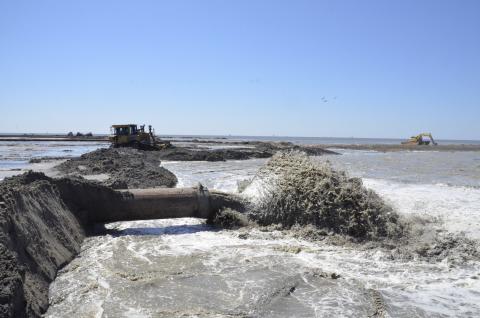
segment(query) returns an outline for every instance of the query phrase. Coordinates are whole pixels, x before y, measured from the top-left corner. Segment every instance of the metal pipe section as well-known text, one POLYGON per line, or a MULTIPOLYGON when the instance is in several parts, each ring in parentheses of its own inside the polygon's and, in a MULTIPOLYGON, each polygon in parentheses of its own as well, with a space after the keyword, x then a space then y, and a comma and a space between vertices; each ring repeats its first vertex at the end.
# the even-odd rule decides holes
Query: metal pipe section
POLYGON ((90 220, 96 222, 109 222, 139 220, 192 217, 201 218, 209 218, 214 216, 215 210, 210 203, 210 198, 209 191, 205 188, 200 186, 192 188, 161 188, 120 190, 116 191, 119 195, 115 201, 107 203, 102 213, 95 213, 91 215, 90 220))
POLYGON ((209 192, 206 188, 200 187, 194 188, 165 188, 143 189, 133 189, 127 191, 128 195, 124 201, 125 206, 128 211, 128 217, 133 217, 136 219, 155 219, 191 217, 204 218, 209 218, 212 211, 209 200, 209 192))

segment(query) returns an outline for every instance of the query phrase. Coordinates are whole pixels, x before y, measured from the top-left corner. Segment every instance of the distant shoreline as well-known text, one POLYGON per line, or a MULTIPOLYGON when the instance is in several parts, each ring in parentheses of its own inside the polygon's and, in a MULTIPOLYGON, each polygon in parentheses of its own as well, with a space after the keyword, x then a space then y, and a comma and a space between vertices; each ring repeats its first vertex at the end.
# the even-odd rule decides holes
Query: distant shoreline
MULTIPOLYGON (((163 139, 176 143, 215 144, 225 144, 246 145, 255 144, 259 142, 290 142, 301 145, 313 145, 327 149, 361 150, 366 151, 388 152, 405 151, 480 151, 480 141, 472 140, 438 140, 439 145, 435 146, 431 145, 426 146, 412 145, 405 145, 401 144, 402 139, 370 138, 347 138, 325 137, 279 137, 257 136, 220 136, 172 135, 156 136, 163 139)), ((59 134, 0 134, 0 141, 5 142, 29 142, 33 141, 46 142, 56 142, 60 141, 69 142, 109 142, 108 135, 78 136, 70 136, 59 134)))
POLYGON ((333 150, 337 149, 350 150, 357 150, 383 152, 411 151, 436 151, 449 152, 472 151, 480 151, 480 145, 464 144, 449 144, 433 146, 434 145, 407 145, 397 144, 399 145, 391 144, 321 144, 317 146, 327 149, 333 150))
POLYGON ((71 141, 104 142, 108 142, 108 135, 79 136, 71 136, 56 134, 0 134, 0 141, 71 141))

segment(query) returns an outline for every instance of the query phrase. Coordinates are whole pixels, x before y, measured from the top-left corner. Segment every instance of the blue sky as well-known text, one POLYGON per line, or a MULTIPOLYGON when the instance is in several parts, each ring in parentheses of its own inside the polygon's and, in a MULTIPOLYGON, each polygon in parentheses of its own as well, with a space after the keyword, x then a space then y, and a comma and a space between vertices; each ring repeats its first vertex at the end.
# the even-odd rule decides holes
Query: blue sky
POLYGON ((366 137, 407 137, 422 131, 430 131, 439 138, 480 140, 480 1, 471 0, 333 1, 199 1, 87 1, 0 1, 0 132, 57 132, 80 131, 107 132, 110 124, 129 122, 152 124, 161 134, 208 134, 366 137))

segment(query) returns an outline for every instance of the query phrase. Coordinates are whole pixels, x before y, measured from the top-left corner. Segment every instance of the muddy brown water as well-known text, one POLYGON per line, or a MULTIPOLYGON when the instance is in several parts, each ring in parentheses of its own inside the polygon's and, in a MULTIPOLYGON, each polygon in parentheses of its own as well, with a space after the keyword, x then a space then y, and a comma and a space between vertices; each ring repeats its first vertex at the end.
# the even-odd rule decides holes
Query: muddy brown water
POLYGON ((326 314, 331 315, 368 316, 375 312, 375 299, 361 282, 340 278, 322 269, 320 264, 311 263, 303 257, 308 254, 315 255, 318 246, 286 237, 279 233, 249 232, 247 238, 234 231, 217 230, 194 219, 144 221, 113 223, 107 227, 119 230, 115 236, 87 238, 79 256, 62 270, 51 288, 51 305, 45 317, 75 316, 80 317, 247 317, 313 317, 326 314), (285 246, 300 247, 300 249, 284 249, 285 246))

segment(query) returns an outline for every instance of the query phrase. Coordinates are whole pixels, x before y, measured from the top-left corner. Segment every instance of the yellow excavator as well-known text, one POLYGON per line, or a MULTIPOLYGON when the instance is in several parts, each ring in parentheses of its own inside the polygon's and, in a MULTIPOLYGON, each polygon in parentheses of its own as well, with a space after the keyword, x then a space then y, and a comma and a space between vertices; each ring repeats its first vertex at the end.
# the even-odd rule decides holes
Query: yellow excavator
POLYGON ((434 139, 431 133, 422 133, 418 135, 410 137, 411 138, 401 143, 404 145, 429 145, 431 141, 431 143, 436 146, 437 144, 434 139))
POLYGON ((164 141, 156 140, 154 131, 151 125, 148 126, 148 132, 145 131, 145 125, 140 125, 140 129, 136 124, 122 124, 120 125, 111 125, 111 134, 109 137, 110 143, 111 141, 113 147, 131 147, 140 149, 145 150, 159 150, 168 148, 172 147, 169 141, 164 141))

